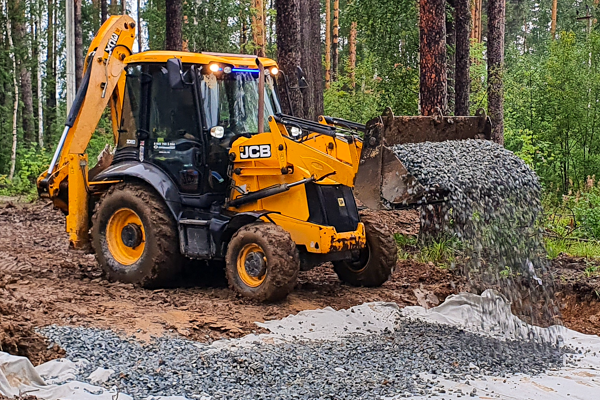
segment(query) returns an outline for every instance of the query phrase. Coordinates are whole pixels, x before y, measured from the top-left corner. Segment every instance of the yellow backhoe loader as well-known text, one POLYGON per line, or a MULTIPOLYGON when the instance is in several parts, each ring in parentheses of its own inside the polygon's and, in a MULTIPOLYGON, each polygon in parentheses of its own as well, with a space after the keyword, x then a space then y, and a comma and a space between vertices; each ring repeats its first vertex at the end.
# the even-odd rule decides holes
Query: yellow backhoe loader
POLYGON ((374 220, 360 216, 353 188, 366 206, 377 209, 407 207, 426 202, 417 183, 389 148, 398 142, 489 137, 489 121, 485 116, 456 118, 448 117, 395 117, 389 112, 365 125, 323 116, 316 122, 282 114, 276 85, 287 85, 273 60, 244 55, 155 51, 132 54, 136 23, 126 15, 110 17, 102 26, 87 52, 83 77, 51 164, 37 181, 40 196, 46 197, 67 214, 67 228, 73 248, 91 247, 109 279, 152 287, 164 285, 178 278, 188 259, 223 265, 231 287, 243 295, 261 301, 281 300, 294 288, 298 272, 330 260, 341 280, 352 285, 379 286, 388 279, 396 263, 397 251, 393 236, 374 220), (111 107, 115 146, 114 154, 88 171, 86 148, 107 105, 111 107))

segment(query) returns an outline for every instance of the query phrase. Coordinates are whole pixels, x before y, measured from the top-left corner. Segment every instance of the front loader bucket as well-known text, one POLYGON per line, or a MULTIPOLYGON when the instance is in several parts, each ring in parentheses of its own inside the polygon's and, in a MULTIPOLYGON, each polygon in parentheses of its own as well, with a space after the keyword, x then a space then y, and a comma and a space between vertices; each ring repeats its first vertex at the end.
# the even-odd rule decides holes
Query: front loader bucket
POLYGON ((439 142, 451 140, 482 139, 491 140, 491 122, 482 110, 475 116, 470 117, 438 116, 395 116, 389 108, 385 115, 367 122, 361 155, 360 165, 355 181, 355 197, 370 209, 387 209, 410 208, 418 205, 442 201, 446 193, 430 188, 424 188, 396 156, 392 147, 399 144, 425 142, 439 142))

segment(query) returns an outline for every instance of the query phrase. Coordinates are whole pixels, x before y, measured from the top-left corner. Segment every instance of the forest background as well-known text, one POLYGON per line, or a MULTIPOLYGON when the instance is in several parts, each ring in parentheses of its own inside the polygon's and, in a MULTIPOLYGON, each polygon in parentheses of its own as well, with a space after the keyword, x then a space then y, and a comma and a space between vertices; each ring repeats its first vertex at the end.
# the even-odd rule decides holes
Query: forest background
MULTIPOLYGON (((457 93, 467 91, 467 113, 473 115, 479 109, 488 110, 488 19, 490 15, 488 0, 428 0, 347 0, 166 0, 66 0, 75 2, 75 43, 79 71, 88 45, 102 22, 111 14, 129 13, 141 28, 134 50, 174 48, 169 45, 166 18, 180 18, 181 48, 185 50, 263 54, 283 62, 281 44, 291 32, 283 29, 278 40, 277 27, 294 20, 301 39, 298 48, 285 48, 287 56, 309 52, 316 65, 302 65, 308 72, 312 89, 304 101, 304 115, 314 118, 319 112, 364 123, 390 107, 396 115, 420 115, 423 95, 419 80, 420 6, 444 6, 447 105, 444 112, 451 115, 457 111, 457 93), (468 80, 466 85, 455 78, 457 40, 456 29, 465 12, 469 29, 468 80)), ((504 103, 503 129, 504 145, 526 161, 538 174, 544 189, 544 203, 552 218, 551 231, 562 238, 576 236, 600 240, 600 190, 596 181, 600 174, 600 31, 595 16, 600 6, 597 1, 559 0, 534 1, 530 0, 489 0, 502 5, 504 36, 504 66, 499 78, 503 84, 502 96, 504 103)), ((66 110, 65 0, 1 0, 0 28, 0 195, 35 194, 35 179, 47 165, 64 125, 66 110)), ((112 139, 108 118, 103 118, 90 145, 90 159, 112 139)))

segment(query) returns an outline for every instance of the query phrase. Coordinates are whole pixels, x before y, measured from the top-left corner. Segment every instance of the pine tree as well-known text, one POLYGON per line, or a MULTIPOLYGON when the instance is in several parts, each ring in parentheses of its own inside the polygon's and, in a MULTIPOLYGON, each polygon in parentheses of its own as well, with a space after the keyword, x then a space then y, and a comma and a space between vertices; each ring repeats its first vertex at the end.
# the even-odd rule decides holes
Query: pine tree
POLYGON ((315 120, 323 113, 323 88, 322 65, 320 34, 320 0, 301 0, 301 43, 305 44, 301 48, 301 66, 306 75, 309 84, 308 88, 304 90, 303 95, 304 117, 308 119, 315 120))
POLYGON ((81 82, 83 74, 83 44, 82 21, 82 0, 75 0, 74 14, 75 30, 74 28, 75 40, 74 39, 75 47, 75 68, 76 90, 80 87, 81 82))
POLYGON ((326 4, 326 18, 325 41, 325 74, 326 88, 329 88, 331 83, 331 54, 332 50, 331 45, 331 0, 325 0, 326 4))
POLYGON ((357 29, 357 22, 353 21, 351 24, 349 40, 349 68, 351 84, 354 89, 356 82, 356 77, 355 79, 356 71, 356 51, 357 29))
POLYGON ((183 21, 182 6, 182 0, 166 0, 165 14, 166 28, 165 50, 181 51, 183 43, 182 38, 182 25, 183 21))
POLYGON ((301 53, 300 49, 301 45, 300 18, 300 0, 276 0, 275 5, 276 5, 277 57, 278 65, 287 78, 290 88, 290 100, 291 104, 288 104, 285 85, 279 85, 280 92, 280 96, 283 100, 282 107, 285 113, 289 113, 301 117, 303 116, 303 104, 302 95, 298 87, 298 81, 296 73, 296 68, 301 64, 301 53))
POLYGON ((15 48, 12 36, 11 18, 10 15, 9 10, 6 4, 6 0, 3 0, 3 9, 6 10, 6 30, 12 65, 12 72, 14 92, 14 102, 12 120, 12 144, 11 151, 10 168, 8 178, 10 181, 14 178, 16 167, 16 160, 18 140, 17 120, 18 116, 19 94, 19 88, 16 77, 17 75, 17 70, 16 55, 14 50, 15 48))
POLYGON ((31 47, 30 38, 27 32, 26 5, 25 0, 13 0, 13 12, 12 16, 13 20, 14 40, 16 49, 19 68, 21 99, 23 106, 21 111, 22 125, 24 136, 24 141, 28 144, 35 141, 35 130, 33 106, 33 97, 31 67, 30 50, 31 47))
POLYGON ((45 104, 46 108, 45 117, 45 130, 47 133, 51 132, 56 119, 56 59, 55 22, 56 11, 55 10, 55 0, 48 0, 48 17, 47 40, 46 80, 46 85, 45 104))
POLYGON ((455 34, 456 38, 455 57, 455 115, 460 116, 464 116, 469 115, 470 76, 470 21, 469 0, 455 0, 455 34))
POLYGON ((100 2, 100 7, 101 23, 103 23, 107 20, 108 16, 108 6, 107 1, 109 0, 99 0, 100 2))
POLYGON ((505 7, 504 0, 488 0, 488 35, 487 52, 488 74, 488 111, 492 121, 492 139, 499 144, 504 144, 504 137, 503 126, 504 122, 503 103, 503 80, 504 58, 505 7))
POLYGON ((445 0, 420 0, 420 100, 421 114, 425 116, 433 115, 438 109, 444 113, 447 108, 447 87, 446 68, 447 64, 446 39, 445 14, 445 0))
POLYGON ((332 80, 336 81, 338 76, 339 70, 339 0, 333 0, 333 24, 332 47, 332 80))

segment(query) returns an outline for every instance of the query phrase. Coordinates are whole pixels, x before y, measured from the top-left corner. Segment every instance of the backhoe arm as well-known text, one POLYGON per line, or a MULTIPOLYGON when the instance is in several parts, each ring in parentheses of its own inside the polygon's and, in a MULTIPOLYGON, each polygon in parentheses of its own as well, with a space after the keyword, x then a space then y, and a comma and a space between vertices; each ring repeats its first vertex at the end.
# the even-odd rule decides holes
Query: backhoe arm
POLYGON ((71 242, 76 248, 87 244, 88 218, 88 167, 86 150, 90 140, 107 105, 111 104, 114 134, 117 141, 118 137, 117 129, 125 86, 125 58, 133 53, 131 48, 135 39, 135 22, 131 17, 124 15, 110 17, 102 26, 90 45, 84 64, 84 75, 68 116, 65 126, 48 170, 41 174, 37 181, 39 196, 51 198, 56 206, 67 213, 67 230, 71 235, 71 242))

